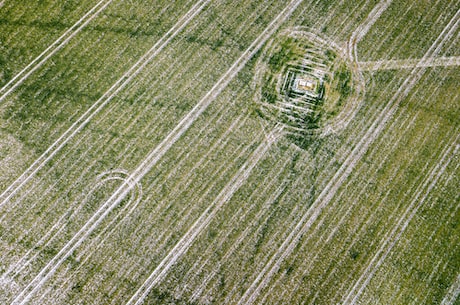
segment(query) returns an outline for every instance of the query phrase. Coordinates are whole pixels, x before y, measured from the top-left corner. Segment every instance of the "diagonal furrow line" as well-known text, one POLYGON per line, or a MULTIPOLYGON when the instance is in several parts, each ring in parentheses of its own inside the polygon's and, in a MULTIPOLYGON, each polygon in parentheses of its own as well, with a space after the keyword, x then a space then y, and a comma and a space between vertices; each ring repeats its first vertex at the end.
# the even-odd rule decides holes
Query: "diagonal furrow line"
POLYGON ((192 8, 146 53, 94 104, 75 122, 71 125, 69 129, 54 142, 27 170, 0 195, 0 207, 6 204, 10 198, 34 176, 53 156, 65 146, 67 142, 86 126, 92 118, 104 108, 108 102, 126 86, 135 76, 139 74, 152 59, 195 17, 207 4, 211 0, 199 0, 192 8))
MULTIPOLYGON (((321 251, 330 241, 334 236, 339 229, 340 224, 344 222, 346 218, 349 214, 352 207, 351 205, 348 209, 339 209, 338 215, 342 216, 333 219, 332 221, 335 225, 334 229, 329 233, 325 233, 325 235, 321 235, 316 242, 312 246, 315 250, 316 254, 310 259, 309 259, 307 264, 303 267, 303 271, 302 276, 306 276, 311 270, 315 265, 318 260, 321 251)), ((352 198, 360 198, 362 192, 365 192, 366 188, 369 184, 368 180, 367 184, 363 185, 360 189, 357 194, 354 192, 348 197, 352 198)), ((316 225, 315 230, 308 235, 312 236, 316 234, 319 227, 323 226, 324 218, 316 225)), ((400 132, 405 132, 408 128, 412 127, 413 120, 407 124, 401 124, 401 126, 405 126, 405 129, 400 132)), ((395 141, 392 146, 392 147, 387 150, 388 152, 392 152, 400 142, 395 141)), ((349 189, 349 182, 343 186, 343 190, 349 189)), ((380 168, 387 161, 385 157, 380 164, 380 168)), ((357 232, 353 232, 349 235, 360 235, 355 233, 357 232)), ((389 157, 390 153, 389 153, 384 154, 389 157)), ((298 286, 296 286, 296 290, 301 288, 298 286)), ((304 250, 306 246, 302 246, 304 250)), ((277 282, 281 281, 277 278, 277 282)), ((342 195, 339 192, 338 196, 342 195)), ((322 290, 319 288, 318 292, 322 290)), ((326 280, 322 282, 326 282, 327 278, 326 280)))
POLYGON ((455 279, 453 284, 450 287, 446 294, 441 303, 441 305, 453 305, 456 300, 458 300, 458 298, 460 294, 460 273, 455 279))
POLYGON ((180 137, 207 108, 216 97, 227 87, 230 82, 236 75, 258 51, 268 39, 279 27, 302 1, 303 0, 294 0, 272 21, 262 33, 220 79, 195 107, 182 119, 174 129, 162 142, 156 149, 152 151, 133 174, 134 175, 140 174, 141 178, 146 173, 152 168, 148 164, 157 162, 165 153, 180 137))
POLYGON ((92 20, 114 0, 101 0, 54 42, 16 75, 6 84, 0 89, 0 103, 12 92, 19 86, 34 72, 39 68, 52 56, 61 49, 92 20))
MULTIPOLYGON (((131 216, 138 205, 136 204, 130 207, 126 205, 111 222, 100 232, 99 231, 97 235, 92 242, 96 251, 102 247, 110 236, 118 229, 125 224, 127 219, 131 216)), ((220 138, 221 139, 226 139, 228 134, 234 130, 241 122, 242 115, 236 119, 220 138)), ((213 152, 219 147, 218 143, 224 143, 220 140, 217 140, 215 144, 211 147, 209 149, 205 156, 199 161, 200 164, 203 163, 203 159, 206 159, 213 152)), ((81 261, 80 266, 76 270, 76 272, 81 268, 90 257, 91 254, 81 261)), ((181 162, 175 167, 179 167, 181 163, 186 158, 180 158, 181 162)), ((195 165, 190 171, 191 174, 196 169, 195 165)), ((147 202, 149 201, 149 196, 143 200, 147 202)), ((172 199, 176 196, 173 194, 172 199)), ((183 190, 187 187, 182 187, 183 190)), ((184 213, 179 213, 180 216, 184 213)), ((169 179, 166 177, 165 181, 169 179)), ((220 172, 225 172, 223 171, 217 171, 220 172)), ((235 158, 236 159, 242 155, 235 158)))
MULTIPOLYGON (((262 216, 267 214, 268 207, 280 196, 287 186, 285 181, 279 186, 277 186, 277 179, 268 173, 261 184, 263 187, 253 191, 249 197, 247 197, 246 202, 254 202, 264 197, 269 197, 264 202, 261 208, 244 229, 219 261, 224 263, 236 250, 254 229, 261 220, 262 216)), ((215 252, 215 249, 221 249, 224 245, 232 233, 227 231, 217 244, 210 244, 205 251, 200 259, 196 260, 192 266, 183 277, 185 283, 190 281, 199 274, 204 273, 204 268, 211 265, 210 253, 215 252)), ((194 290, 191 300, 196 301, 212 279, 218 272, 221 263, 220 263, 212 269, 201 283, 198 289, 194 290)), ((227 223, 236 223, 241 219, 247 218, 247 214, 252 212, 253 208, 249 209, 242 207, 233 214, 227 223)), ((291 160, 288 158, 280 158, 276 163, 272 165, 272 169, 271 173, 278 175, 287 165, 291 160)))
MULTIPOLYGON (((369 211, 363 211, 362 218, 367 220, 361 224, 354 229, 349 235, 352 236, 361 236, 368 226, 375 221, 375 216, 370 209, 369 211)), ((345 215, 338 220, 337 225, 322 243, 328 244, 337 232, 338 228, 345 220, 345 219, 349 214, 352 207, 351 207, 342 212, 345 215)), ((380 203, 385 202, 390 194, 389 188, 385 188, 388 190, 379 201, 380 203)), ((350 251, 352 247, 356 240, 355 238, 350 238, 350 245, 345 248, 345 251, 350 251)), ((322 286, 330 282, 333 276, 333 273, 330 273, 323 282, 322 286)), ((424 135, 424 142, 428 137, 426 134, 427 131, 433 130, 427 127, 423 133, 424 135)), ((395 168, 390 175, 394 177, 398 171, 398 168, 395 168)), ((382 205, 376 205, 373 210, 377 210, 382 209, 382 205)), ((428 163, 422 169, 423 172, 428 171, 428 163)), ((387 232, 383 234, 382 239, 384 239, 391 233, 387 232)), ((415 157, 411 156, 407 163, 409 164, 413 161, 415 157)), ((391 150, 392 152, 399 143, 398 141, 394 141, 396 142, 391 150)), ((343 257, 338 260, 339 265, 344 261, 343 257)), ((314 301, 318 297, 319 293, 318 291, 315 295, 314 301)), ((352 196, 349 198, 359 198, 360 194, 356 196, 352 196)), ((313 260, 317 260, 318 256, 316 254, 313 260)), ((313 261, 310 265, 310 269, 313 265, 313 261)), ((391 214, 395 217, 398 215, 391 214)), ((376 241, 373 241, 372 244, 376 243, 376 241)), ((382 161, 382 165, 386 161, 382 161)))
MULTIPOLYGON (((317 250, 319 249, 330 241, 339 229, 340 224, 344 222, 347 216, 352 211, 352 206, 348 207, 340 208, 337 214, 342 216, 335 217, 332 221, 335 225, 334 229, 329 233, 325 240, 322 236, 313 246, 317 250)), ((414 123, 419 113, 418 111, 413 117, 404 117, 404 110, 399 116, 394 119, 392 125, 390 125, 391 129, 398 128, 399 133, 405 133, 407 130, 412 129, 414 123), (396 127, 396 123, 399 126, 404 126, 404 128, 396 127)), ((400 143, 397 141, 393 141, 392 145, 384 146, 380 148, 375 148, 372 150, 381 152, 383 152, 386 157, 381 161, 377 171, 382 168, 388 158, 400 143)), ((370 211, 362 215, 362 217, 367 218, 365 225, 361 226, 358 233, 352 231, 352 235, 358 236, 364 229, 366 225, 373 221, 373 218, 370 211)), ((365 192, 367 187, 372 179, 371 179, 359 190, 357 192, 353 192, 349 198, 361 198, 362 194, 365 192)), ((305 266, 303 275, 306 275, 314 264, 318 257, 318 253, 313 259, 309 260, 308 267, 307 269, 305 266)), ((433 128, 425 127, 422 138, 424 142, 428 138, 427 131, 431 131, 433 128)), ((385 133, 382 137, 384 142, 393 137, 391 133, 385 133)), ((431 100, 436 91, 437 90, 432 90, 430 95, 425 97, 425 100, 431 100)), ((342 193, 349 188, 350 180, 342 188, 342 193)), ((316 230, 308 235, 314 235, 318 227, 322 225, 324 218, 316 226, 316 230)), ((380 201, 384 202, 388 193, 380 201)), ((411 160, 405 163, 410 163, 413 158, 409 158, 411 160)), ((351 246, 346 249, 350 250, 351 246)), ((394 176, 393 172, 390 176, 394 176)), ((361 174, 357 173, 358 177, 361 174)), ((389 189, 384 187, 383 187, 383 189, 389 189)))
POLYGON ((416 195, 400 218, 398 222, 389 235, 384 241, 360 277, 347 295, 343 303, 344 304, 355 304, 357 300, 375 273, 401 236, 416 213, 438 181, 451 161, 453 156, 457 153, 460 148, 460 144, 458 143, 460 136, 457 136, 448 148, 446 148, 439 162, 425 179, 420 187, 418 187, 416 195))
MULTIPOLYGON (((200 101, 179 123, 166 137, 147 157, 136 169, 133 173, 130 178, 133 181, 139 182, 146 173, 151 170, 158 161, 181 136, 189 129, 192 124, 207 108, 228 85, 230 82, 257 52, 270 37, 292 13, 303 0, 294 0, 279 14, 257 38, 241 56, 219 80, 213 87, 200 101)), ((54 274, 57 269, 63 262, 96 228, 113 209, 120 203, 130 190, 130 186, 124 183, 98 210, 90 219, 72 238, 59 252, 21 292, 14 300, 12 304, 25 304, 37 291, 42 286, 46 280, 54 274)), ((199 1, 182 19, 189 21, 203 8, 208 1, 199 1)), ((76 134, 85 124, 84 121, 72 134, 76 134)), ((179 28, 174 31, 176 34, 186 25, 182 24, 179 28)), ((169 37, 174 29, 171 29, 165 36, 169 37)), ((170 36, 163 45, 171 40, 170 36)), ((154 54, 158 53, 154 47, 154 54)))
POLYGON ((437 67, 460 66, 460 56, 453 56, 451 57, 445 57, 429 58, 424 62, 420 62, 419 59, 392 60, 384 60, 364 62, 360 62, 359 65, 361 71, 371 71, 384 70, 407 69, 412 69, 418 67, 437 67))
POLYGON ((158 265, 143 284, 126 304, 141 304, 150 291, 152 287, 162 280, 167 274, 170 269, 177 261, 190 247, 199 234, 205 229, 225 203, 229 201, 234 194, 242 185, 258 162, 264 155, 271 145, 281 134, 282 128, 275 128, 268 138, 259 145, 248 159, 219 194, 210 206, 208 206, 198 219, 181 239, 168 254, 158 265))
POLYGON ((26 304, 34 294, 43 284, 71 254, 95 229, 104 219, 123 199, 131 190, 132 186, 125 181, 122 186, 116 191, 104 205, 99 208, 96 212, 89 220, 53 258, 40 272, 14 299, 11 304, 26 304), (109 204, 111 199, 116 199, 112 205, 109 204), (124 196, 117 196, 121 193, 124 196))
MULTIPOLYGON (((71 252, 83 242, 92 232, 103 219, 114 209, 117 204, 121 202, 126 195, 131 190, 132 186, 124 182, 122 186, 113 194, 105 204, 101 206, 85 225, 78 232, 22 291, 11 304, 25 304, 39 288, 55 271, 62 262, 69 256, 71 252), (114 203, 110 205, 113 199, 114 203)), ((115 90, 109 95, 110 90, 105 94, 108 98, 103 101, 95 111, 91 111, 96 107, 97 102, 86 112, 87 116, 83 115, 84 121, 78 127, 69 129, 61 138, 65 139, 58 145, 58 149, 62 148, 68 140, 84 127, 87 123, 109 100, 113 96, 123 88, 134 76, 138 74, 145 65, 167 45, 204 7, 210 0, 197 2, 173 27, 118 81, 111 89, 115 90), (64 137, 70 133, 70 136, 64 137)), ((45 151, 44 157, 41 165, 33 169, 32 173, 25 179, 18 179, 22 185, 58 151, 56 149, 47 155, 45 151)), ((9 194, 4 202, 14 194, 15 191, 9 194)), ((47 150, 47 152, 52 151, 54 145, 47 150)), ((76 126, 81 119, 72 125, 76 126)), ((102 102, 102 98, 98 101, 102 102)))
MULTIPOLYGON (((381 113, 358 143, 350 155, 323 190, 307 212, 293 230, 247 290, 240 300, 238 304, 248 304, 253 303, 263 287, 268 284, 270 280, 279 269, 281 264, 287 256, 291 254, 294 248, 308 229, 309 229, 318 217, 325 206, 329 203, 345 180, 351 173, 358 162, 381 132, 396 111, 401 101, 408 96, 410 91, 416 83, 422 76, 425 71, 423 68, 416 68, 412 70, 410 75, 388 103, 381 113)), ((435 56, 441 49, 444 44, 457 29, 459 22, 460 11, 459 9, 420 61, 425 62, 427 58, 435 56)))

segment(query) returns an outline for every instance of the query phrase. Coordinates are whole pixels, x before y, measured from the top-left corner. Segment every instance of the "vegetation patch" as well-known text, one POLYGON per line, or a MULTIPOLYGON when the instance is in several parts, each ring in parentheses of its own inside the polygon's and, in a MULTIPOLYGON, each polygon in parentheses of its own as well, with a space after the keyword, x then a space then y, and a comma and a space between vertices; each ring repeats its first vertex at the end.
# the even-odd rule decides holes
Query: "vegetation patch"
POLYGON ((342 112, 349 113, 356 109, 356 105, 362 91, 361 78, 357 70, 353 70, 352 65, 343 54, 338 46, 313 34, 307 32, 301 27, 283 31, 267 45, 258 62, 254 84, 256 91, 255 98, 263 117, 269 118, 284 125, 286 129, 297 136, 317 135, 326 134, 339 129, 335 125, 339 125, 343 128, 347 123, 342 112), (360 88, 356 88, 358 83, 360 88))

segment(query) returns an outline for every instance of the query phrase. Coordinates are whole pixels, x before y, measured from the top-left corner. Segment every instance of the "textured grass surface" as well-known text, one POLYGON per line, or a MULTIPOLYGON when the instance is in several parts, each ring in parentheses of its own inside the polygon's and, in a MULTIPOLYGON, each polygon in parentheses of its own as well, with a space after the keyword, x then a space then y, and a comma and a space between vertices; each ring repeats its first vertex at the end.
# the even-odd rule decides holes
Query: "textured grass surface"
MULTIPOLYGON (((246 1, 211 1, 168 41, 168 33, 195 2, 141 2, 114 1, 2 100, 0 107, 0 168, 0 248, 0 301, 7 304, 20 299, 32 304, 125 304, 149 278, 158 279, 146 290, 144 304, 349 304, 440 304, 451 293, 458 304, 459 224, 459 71, 458 66, 362 72, 366 86, 358 111, 344 130, 328 135, 305 138, 301 148, 288 136, 259 115, 254 97, 253 79, 260 50, 236 75, 233 65, 286 6, 285 2, 246 1), (38 159, 93 105, 124 75, 133 76, 105 105, 47 159, 38 159), (124 74, 158 41, 167 41, 137 74, 124 74), (191 125, 178 134, 183 119, 207 98, 211 103, 197 116, 188 116, 191 125), (37 160, 43 160, 22 184, 12 183, 37 160), (214 85, 227 81, 221 78, 227 71, 230 82, 219 93, 214 85)), ((408 2, 393 0, 357 44, 357 61, 418 58, 440 45, 435 56, 458 56, 457 2, 408 2)), ((0 8, 0 86, 5 84, 88 11, 96 2, 23 4, 6 1, 0 8)), ((302 1, 279 30, 301 25, 346 50, 352 33, 364 23, 379 1, 302 1)))

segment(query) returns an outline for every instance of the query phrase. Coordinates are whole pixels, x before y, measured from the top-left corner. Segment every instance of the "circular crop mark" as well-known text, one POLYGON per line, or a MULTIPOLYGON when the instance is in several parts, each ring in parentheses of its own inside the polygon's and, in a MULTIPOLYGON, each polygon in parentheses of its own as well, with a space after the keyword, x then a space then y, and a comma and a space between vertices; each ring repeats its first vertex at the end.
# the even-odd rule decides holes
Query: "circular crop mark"
POLYGON ((269 42, 258 62, 255 77, 256 101, 263 116, 277 121, 284 125, 286 130, 295 134, 314 134, 323 136, 337 131, 345 127, 353 116, 364 92, 364 81, 356 66, 337 45, 306 31, 301 26, 283 31, 269 42))

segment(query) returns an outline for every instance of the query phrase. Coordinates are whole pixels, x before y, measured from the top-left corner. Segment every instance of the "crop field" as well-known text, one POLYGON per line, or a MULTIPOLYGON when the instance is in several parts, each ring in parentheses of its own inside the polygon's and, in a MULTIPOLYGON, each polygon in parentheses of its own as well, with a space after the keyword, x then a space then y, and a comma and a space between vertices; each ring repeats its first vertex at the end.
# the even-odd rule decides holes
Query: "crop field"
POLYGON ((346 0, 239 1, 219 0, 166 1, 113 0, 25 1, 0 0, 0 304, 197 304, 460 304, 460 1, 346 0))

